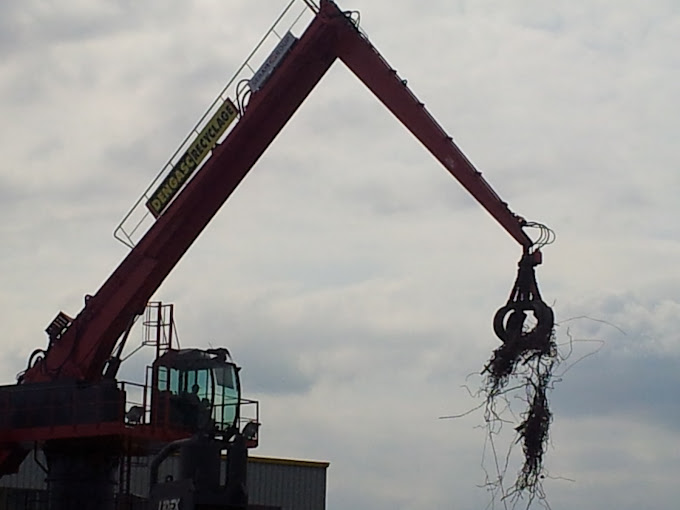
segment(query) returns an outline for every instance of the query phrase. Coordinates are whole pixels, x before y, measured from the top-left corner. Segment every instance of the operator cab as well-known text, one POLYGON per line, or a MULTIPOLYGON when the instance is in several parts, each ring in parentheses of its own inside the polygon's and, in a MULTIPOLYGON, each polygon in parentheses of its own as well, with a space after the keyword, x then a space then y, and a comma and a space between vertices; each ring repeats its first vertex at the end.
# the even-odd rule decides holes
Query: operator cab
POLYGON ((237 430, 240 416, 239 407, 241 392, 239 376, 240 368, 230 359, 227 349, 211 349, 206 351, 197 349, 171 349, 156 359, 152 367, 153 374, 152 411, 154 425, 185 429, 192 432, 199 431, 225 433, 230 434, 237 430))

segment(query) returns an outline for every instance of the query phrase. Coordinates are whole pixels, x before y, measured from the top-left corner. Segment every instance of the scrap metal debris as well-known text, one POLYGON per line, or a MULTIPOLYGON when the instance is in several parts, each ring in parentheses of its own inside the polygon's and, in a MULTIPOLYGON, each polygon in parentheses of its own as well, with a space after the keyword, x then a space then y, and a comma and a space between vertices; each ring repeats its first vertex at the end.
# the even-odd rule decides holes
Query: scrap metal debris
POLYGON ((554 370, 558 361, 557 347, 554 338, 554 315, 552 310, 541 298, 535 277, 536 258, 530 254, 525 254, 519 263, 518 275, 508 302, 497 311, 494 320, 494 331, 504 344, 494 350, 482 373, 486 376, 483 392, 486 396, 487 420, 499 419, 495 409, 497 400, 506 398, 507 391, 518 389, 517 385, 507 386, 510 379, 519 380, 519 386, 525 388, 527 408, 522 415, 522 422, 514 428, 518 435, 517 442, 521 443, 524 456, 524 462, 514 486, 513 493, 521 495, 526 492, 533 496, 542 494, 541 482, 544 477, 543 462, 552 417, 547 396, 554 370))

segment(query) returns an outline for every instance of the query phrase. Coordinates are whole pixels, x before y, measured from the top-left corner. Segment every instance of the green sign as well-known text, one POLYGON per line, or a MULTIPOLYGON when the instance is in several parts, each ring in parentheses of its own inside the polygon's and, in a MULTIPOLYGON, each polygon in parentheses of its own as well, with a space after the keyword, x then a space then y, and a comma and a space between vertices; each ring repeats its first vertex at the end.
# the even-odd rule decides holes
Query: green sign
POLYGON ((156 218, 160 215, 183 185, 208 154, 216 145, 219 138, 238 115, 237 109, 230 99, 227 99, 200 133, 160 185, 155 190, 145 205, 156 218))

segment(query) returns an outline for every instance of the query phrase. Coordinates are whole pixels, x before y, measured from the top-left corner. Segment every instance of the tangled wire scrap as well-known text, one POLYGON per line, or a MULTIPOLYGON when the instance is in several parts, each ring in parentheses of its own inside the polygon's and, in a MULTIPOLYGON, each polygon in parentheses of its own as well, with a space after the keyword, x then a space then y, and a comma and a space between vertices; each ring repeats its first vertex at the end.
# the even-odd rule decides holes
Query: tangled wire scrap
MULTIPOLYGON (((527 410, 522 415, 520 424, 515 427, 517 442, 521 443, 524 456, 524 463, 512 490, 503 497, 513 496, 520 497, 528 493, 530 505, 534 498, 544 499, 541 481, 544 477, 543 459, 549 436, 549 430, 552 418, 547 396, 555 368, 559 360, 554 334, 554 316, 551 308, 542 301, 536 282, 534 272, 535 262, 527 256, 520 261, 518 276, 508 303, 498 311, 494 320, 494 330, 503 343, 493 354, 482 372, 485 377, 482 392, 485 398, 485 418, 487 425, 502 423, 499 410, 499 403, 504 402, 509 408, 508 395, 524 388, 527 410), (530 314, 534 317, 534 324, 527 324, 530 314)), ((500 471, 498 485, 503 485, 500 471)))
MULTIPOLYGON (((522 446, 524 462, 513 488, 505 497, 528 495, 530 502, 536 497, 544 499, 542 481, 544 477, 543 460, 549 437, 549 430, 552 418, 548 400, 548 393, 555 368, 558 364, 557 348, 552 334, 544 339, 544 345, 540 348, 530 347, 520 342, 507 342, 495 350, 484 371, 486 377, 482 392, 485 398, 485 420, 491 431, 495 423, 504 422, 500 408, 501 403, 509 405, 507 399, 509 394, 523 388, 525 392, 526 410, 522 415, 521 422, 515 428, 517 440, 522 446), (518 383, 509 385, 511 379, 518 383)), ((502 475, 499 471, 498 485, 502 484, 502 475)))
MULTIPOLYGON (((495 475, 491 476, 486 467, 487 478, 484 486, 493 496, 488 508, 494 508, 499 496, 504 509, 514 508, 521 503, 528 509, 536 500, 543 507, 550 509, 542 484, 545 478, 573 481, 563 477, 549 476, 544 467, 544 455, 548 444, 552 415, 549 407, 548 394, 570 369, 585 359, 598 353, 605 343, 601 338, 573 338, 569 327, 563 332, 566 338, 564 343, 557 343, 554 326, 548 330, 547 325, 552 324, 552 315, 550 311, 546 316, 551 322, 544 324, 545 328, 524 328, 517 342, 506 340, 493 354, 482 372, 484 378, 481 389, 472 395, 483 399, 482 404, 467 412, 453 417, 462 417, 482 407, 487 431, 487 444, 493 456, 495 475), (496 446, 496 437, 507 423, 513 423, 516 441, 508 449, 504 462, 500 462, 496 446), (513 485, 506 488, 504 480, 515 444, 522 444, 523 464, 513 485), (513 414, 511 400, 520 399, 527 407, 518 419, 514 417, 511 422, 505 416, 513 414), (580 354, 576 360, 572 359, 575 343, 594 344, 596 349, 580 354), (536 331, 540 333, 541 337, 535 336, 536 331)), ((579 316, 561 321, 560 327, 571 321, 586 320, 596 322, 615 329, 625 335, 625 331, 615 325, 603 320, 586 316, 579 316)), ((504 325, 510 326, 512 322, 509 316, 504 325)), ((504 307, 498 313, 504 314, 504 307)))

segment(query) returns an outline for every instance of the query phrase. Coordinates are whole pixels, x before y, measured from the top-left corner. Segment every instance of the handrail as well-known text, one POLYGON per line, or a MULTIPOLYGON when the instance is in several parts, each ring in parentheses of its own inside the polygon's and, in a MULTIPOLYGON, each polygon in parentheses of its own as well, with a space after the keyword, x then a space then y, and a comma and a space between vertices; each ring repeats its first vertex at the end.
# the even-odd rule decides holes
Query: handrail
MULTIPOLYGON (((260 63, 252 62, 266 43, 274 36, 278 42, 285 33, 292 30, 300 21, 306 12, 318 13, 318 8, 312 0, 290 0, 241 65, 236 70, 223 88, 173 154, 163 166, 143 193, 115 228, 113 233, 113 237, 131 249, 136 245, 135 237, 143 235, 139 231, 145 223, 152 224, 155 219, 145 204, 162 179, 170 172, 218 107, 222 105, 230 96, 238 101, 237 84, 252 77, 260 63), (293 14, 292 21, 285 26, 285 31, 279 27, 296 4, 303 6, 299 13, 293 14), (233 96, 229 92, 233 92, 233 96)), ((200 168, 210 157, 210 152, 194 174, 195 175, 200 168)), ((220 137, 220 141, 224 139, 233 125, 220 137)), ((260 59, 264 61, 266 55, 260 59)))
POLYGON ((303 0, 304 2, 315 14, 319 12, 319 8, 317 4, 314 1, 310 0, 303 0))

